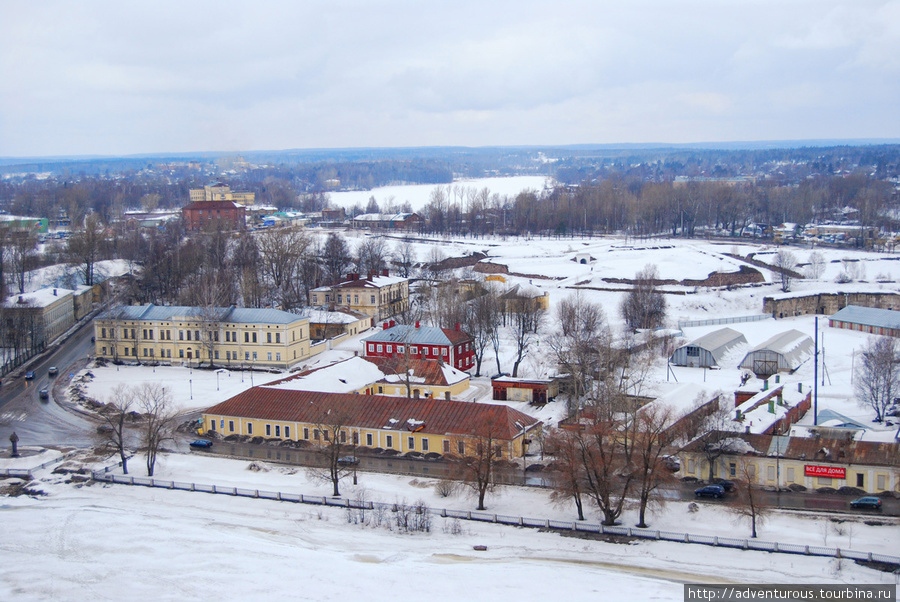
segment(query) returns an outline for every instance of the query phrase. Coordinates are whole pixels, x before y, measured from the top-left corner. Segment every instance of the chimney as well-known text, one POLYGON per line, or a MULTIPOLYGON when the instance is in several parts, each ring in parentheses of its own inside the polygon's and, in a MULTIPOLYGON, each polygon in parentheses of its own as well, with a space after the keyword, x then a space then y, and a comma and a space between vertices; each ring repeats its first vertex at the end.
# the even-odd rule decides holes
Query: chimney
POLYGON ((57 296, 57 290, 55 287, 53 290, 53 296, 57 296))
POLYGON ((802 393, 803 391, 803 386, 801 381, 799 384, 798 382, 798 392, 802 393))
POLYGON ((19 296, 17 303, 22 304, 24 304, 24 300, 23 296, 19 296))
POLYGON ((389 324, 388 322, 384 322, 383 325, 383 330, 387 330, 389 328, 389 324))
POLYGON ((415 327, 416 329, 420 328, 420 322, 418 321, 415 322, 415 327))
POLYGON ((387 269, 383 269, 381 273, 382 276, 387 277, 389 276, 389 270, 387 269))
POLYGON ((455 323, 455 331, 460 331, 460 323, 455 323))
POLYGON ((414 392, 414 397, 415 399, 419 399, 420 397, 420 393, 419 389, 415 389, 414 392))
POLYGON ((390 323, 390 327, 392 327, 392 328, 396 326, 396 322, 393 320, 391 320, 390 323))

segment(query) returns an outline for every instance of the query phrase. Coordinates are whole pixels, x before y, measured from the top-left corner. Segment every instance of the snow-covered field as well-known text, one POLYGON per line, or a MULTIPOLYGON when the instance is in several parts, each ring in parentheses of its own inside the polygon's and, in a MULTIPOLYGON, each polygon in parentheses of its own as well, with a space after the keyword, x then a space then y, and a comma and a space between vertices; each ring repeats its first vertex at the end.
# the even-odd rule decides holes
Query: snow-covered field
MULTIPOLYGON (((410 534, 348 524, 345 510, 315 509, 283 503, 119 486, 76 487, 43 474, 45 497, 0 498, 0 515, 16 525, 0 541, 0 596, 4 599, 183 598, 204 595, 254 599, 279 595, 305 599, 350 596, 378 601, 413 592, 442 600, 565 597, 569 599, 682 600, 682 582, 826 583, 896 583, 896 576, 837 561, 662 543, 614 544, 513 528, 464 523, 460 528, 437 519, 431 534, 410 534), (486 552, 472 551, 478 543, 489 546, 486 552)), ((614 329, 620 329, 619 307, 624 294, 601 278, 630 278, 647 264, 656 264, 663 279, 703 278, 715 270, 736 271, 741 262, 725 254, 759 252, 763 262, 772 248, 676 240, 636 241, 621 238, 567 239, 475 239, 448 237, 413 243, 421 262, 436 245, 447 257, 483 252, 521 276, 508 276, 505 287, 517 284, 549 292, 551 308, 543 331, 520 367, 520 376, 543 376, 553 370, 545 340, 554 330, 554 309, 560 300, 575 294, 602 305, 614 329), (576 254, 586 252, 596 260, 588 265, 571 261, 576 254)), ((104 401, 119 383, 164 382, 181 410, 205 408, 254 385, 284 376, 268 373, 215 372, 177 367, 119 367, 94 368, 85 389, 90 396, 104 401)), ((663 395, 689 383, 712 392, 732 392, 741 382, 737 364, 751 347, 780 332, 793 328, 814 336, 814 317, 727 324, 749 341, 730 352, 721 370, 674 368, 667 374, 665 358, 658 357, 639 394, 663 395)), ((330 488, 309 480, 305 473, 273 467, 269 472, 248 472, 246 462, 174 454, 163 457, 158 474, 163 478, 327 495, 330 488)), ((818 320, 826 370, 819 373, 819 405, 872 425, 868 439, 890 440, 894 431, 870 422, 871 415, 855 402, 852 391, 853 353, 868 341, 866 334, 828 328, 826 319, 818 320)), ((761 539, 847 547, 896 555, 900 528, 859 524, 839 535, 825 520, 778 513, 761 529, 761 539)), ((700 287, 668 287, 667 301, 669 322, 761 314, 763 297, 781 293, 776 277, 763 268, 766 284, 727 291, 700 287)), ((893 256, 821 248, 828 264, 824 275, 816 281, 795 281, 794 291, 899 290, 893 256), (845 258, 865 260, 867 281, 836 285, 845 258)), ((343 485, 344 495, 388 502, 424 500, 428 505, 473 509, 472 501, 463 496, 442 500, 427 481, 364 473, 359 486, 343 485)), ((714 505, 702 504, 698 513, 689 513, 685 504, 671 502, 652 516, 652 528, 743 537, 748 528, 714 505)), ((505 514, 573 518, 572 508, 551 505, 543 492, 508 487, 486 501, 491 511, 505 514)), ((312 367, 348 357, 361 350, 366 333, 296 367, 312 367)), ((506 402, 552 425, 564 415, 561 401, 538 410, 513 402, 506 402)), ((479 377, 462 399, 483 402, 490 401, 489 378, 479 377)), ((790 379, 813 383, 813 361, 807 361, 790 379)), ((683 343, 722 326, 684 327, 683 343)), ((501 369, 511 370, 514 349, 508 341, 501 347, 501 369)), ((497 367, 489 349, 482 372, 492 375, 497 367)), ((627 510, 622 524, 636 523, 633 509, 627 510)), ((812 249, 792 249, 801 262, 812 249)), ((140 456, 131 465, 141 475, 140 456)), ((349 236, 353 245, 362 235, 349 236)))
POLYGON ((420 211, 428 203, 435 188, 441 188, 451 202, 459 194, 463 199, 469 190, 482 191, 485 187, 493 194, 503 196, 514 197, 522 191, 529 190, 541 192, 549 180, 542 176, 516 176, 514 177, 497 177, 455 181, 451 184, 433 185, 429 184, 415 185, 395 185, 376 188, 372 190, 335 192, 328 194, 332 204, 346 208, 358 205, 365 208, 370 198, 374 197, 383 210, 389 202, 397 206, 409 201, 413 211, 420 211))
MULTIPOLYGON (((311 600, 351 597, 389 601, 401 592, 416 591, 438 600, 544 599, 554 596, 572 600, 682 600, 683 583, 895 583, 896 577, 845 561, 660 542, 611 543, 517 528, 435 518, 429 533, 402 533, 394 526, 352 523, 346 510, 295 505, 290 503, 119 485, 78 486, 64 483, 66 477, 42 471, 37 485, 46 496, 4 498, 0 508, 6 527, 0 545, 0 598, 21 600, 150 599, 170 600, 212 596, 227 599, 269 599, 277 596, 311 600), (486 551, 473 550, 476 545, 488 546, 486 551)), ((310 481, 305 472, 271 466, 268 472, 248 471, 249 462, 170 454, 161 460, 159 477, 327 495, 329 487, 310 481)), ((763 538, 806 541, 814 545, 851 546, 856 549, 893 550, 897 528, 842 524, 840 534, 823 520, 777 515, 762 533, 763 538)), ((358 486, 344 485, 344 496, 410 504, 420 499, 436 506, 472 508, 472 501, 464 496, 439 499, 428 480, 364 474, 358 486)), ((713 504, 702 504, 696 515, 687 513, 686 504, 674 504, 656 518, 652 527, 725 532, 733 536, 747 530, 713 504)), ((571 518, 571 509, 550 506, 544 492, 511 488, 487 499, 492 511, 571 518)))

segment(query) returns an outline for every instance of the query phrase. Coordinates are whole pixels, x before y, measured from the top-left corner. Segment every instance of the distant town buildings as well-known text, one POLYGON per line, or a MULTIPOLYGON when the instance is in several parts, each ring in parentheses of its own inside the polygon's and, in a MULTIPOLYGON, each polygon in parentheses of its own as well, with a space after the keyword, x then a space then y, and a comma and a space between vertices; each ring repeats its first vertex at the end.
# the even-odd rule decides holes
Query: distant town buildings
POLYGON ((197 201, 182 207, 182 214, 187 230, 192 231, 199 231, 209 228, 215 228, 229 230, 239 230, 244 229, 246 221, 246 207, 232 201, 197 201))
POLYGON ((255 204, 255 193, 251 192, 240 192, 232 191, 230 187, 220 182, 213 182, 205 186, 201 189, 190 189, 189 193, 190 202, 201 202, 228 201, 236 203, 243 206, 250 206, 255 204))

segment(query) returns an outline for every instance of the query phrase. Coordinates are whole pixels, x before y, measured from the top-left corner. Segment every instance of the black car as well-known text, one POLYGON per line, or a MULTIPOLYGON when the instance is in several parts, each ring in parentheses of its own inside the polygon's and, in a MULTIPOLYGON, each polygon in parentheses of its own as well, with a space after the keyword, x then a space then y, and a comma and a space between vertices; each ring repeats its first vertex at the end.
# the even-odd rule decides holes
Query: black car
POLYGON ((343 465, 355 465, 359 463, 359 459, 354 456, 344 456, 337 460, 338 464, 343 465))
POLYGON ((49 399, 49 389, 47 388, 43 388, 39 391, 39 395, 40 399, 45 399, 43 400, 49 399))
POLYGON ((725 492, 730 492, 734 489, 735 485, 733 481, 727 480, 722 479, 717 481, 716 479, 715 484, 721 486, 725 492))
POLYGON ((200 439, 193 441, 189 445, 193 448, 197 448, 202 449, 211 448, 213 445, 213 441, 206 439, 200 439))
POLYGON ((863 509, 882 510, 882 502, 880 498, 872 496, 865 496, 851 501, 850 504, 851 508, 858 509, 863 509))
POLYGON ((698 498, 703 497, 722 498, 725 494, 725 489, 720 485, 709 485, 702 487, 695 490, 695 496, 698 498))
POLYGON ((25 380, 32 380, 36 377, 34 371, 26 371, 24 376, 25 380))
POLYGON ((56 376, 58 373, 58 368, 55 366, 50 366, 48 370, 48 375, 51 376, 56 376))

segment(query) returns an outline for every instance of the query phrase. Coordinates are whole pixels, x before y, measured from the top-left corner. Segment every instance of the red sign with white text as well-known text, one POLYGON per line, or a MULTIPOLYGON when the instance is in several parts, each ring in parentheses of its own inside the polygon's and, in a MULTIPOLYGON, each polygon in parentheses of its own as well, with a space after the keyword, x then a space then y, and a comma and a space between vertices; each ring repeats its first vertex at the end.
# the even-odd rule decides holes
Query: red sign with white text
POLYGON ((846 472, 845 468, 828 466, 809 465, 805 465, 805 475, 808 476, 834 478, 845 479, 846 472))

